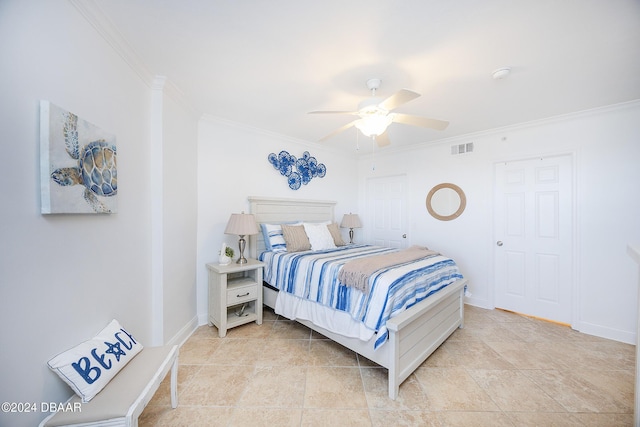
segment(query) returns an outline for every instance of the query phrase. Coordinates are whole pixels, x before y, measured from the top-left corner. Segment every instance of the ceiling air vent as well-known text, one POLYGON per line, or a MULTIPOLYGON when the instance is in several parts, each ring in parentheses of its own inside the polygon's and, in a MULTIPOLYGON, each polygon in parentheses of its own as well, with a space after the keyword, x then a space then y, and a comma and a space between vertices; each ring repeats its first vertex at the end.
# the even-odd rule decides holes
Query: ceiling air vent
POLYGON ((452 145, 451 148, 451 154, 454 155, 468 153, 473 152, 474 147, 474 143, 472 142, 470 143, 452 145))

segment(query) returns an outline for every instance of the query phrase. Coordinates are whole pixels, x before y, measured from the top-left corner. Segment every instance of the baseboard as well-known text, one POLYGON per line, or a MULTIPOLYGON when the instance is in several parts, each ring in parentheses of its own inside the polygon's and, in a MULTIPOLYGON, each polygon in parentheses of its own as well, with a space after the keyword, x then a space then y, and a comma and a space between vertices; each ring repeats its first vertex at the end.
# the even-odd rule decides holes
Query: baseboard
POLYGON ((629 344, 636 345, 636 333, 634 332, 624 331, 610 328, 582 321, 579 325, 573 327, 582 333, 613 340, 629 344))
POLYGON ((198 317, 194 316, 183 328, 170 339, 167 345, 178 345, 180 348, 184 343, 192 334, 198 326, 198 317))
MULTIPOLYGON (((602 326, 583 321, 577 324, 570 325, 573 329, 586 334, 629 344, 636 345, 636 332, 623 331, 602 326)), ((469 296, 465 296, 465 304, 481 308, 490 310, 495 308, 484 299, 480 299, 469 296)))
POLYGON ((198 315, 198 325, 200 325, 200 326, 208 324, 208 313, 206 313, 198 315))
POLYGON ((465 295, 464 300, 465 304, 485 309, 489 309, 490 310, 494 308, 486 299, 481 299, 470 296, 465 295))

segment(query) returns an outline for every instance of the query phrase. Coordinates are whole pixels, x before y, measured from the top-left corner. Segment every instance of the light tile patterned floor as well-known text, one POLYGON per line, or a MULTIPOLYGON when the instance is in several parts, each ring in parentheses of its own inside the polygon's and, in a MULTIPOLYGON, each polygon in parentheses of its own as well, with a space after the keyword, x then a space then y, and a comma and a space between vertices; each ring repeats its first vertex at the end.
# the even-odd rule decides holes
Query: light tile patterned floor
POLYGON ((180 351, 179 386, 179 408, 171 410, 167 378, 140 418, 139 426, 489 426, 631 426, 633 422, 635 347, 579 333, 566 327, 498 310, 487 310, 466 305, 464 329, 457 330, 400 388, 397 401, 388 400, 386 370, 294 322, 280 318, 266 307, 264 325, 249 324, 230 330, 225 338, 218 338, 216 327, 203 326, 197 329, 180 351))

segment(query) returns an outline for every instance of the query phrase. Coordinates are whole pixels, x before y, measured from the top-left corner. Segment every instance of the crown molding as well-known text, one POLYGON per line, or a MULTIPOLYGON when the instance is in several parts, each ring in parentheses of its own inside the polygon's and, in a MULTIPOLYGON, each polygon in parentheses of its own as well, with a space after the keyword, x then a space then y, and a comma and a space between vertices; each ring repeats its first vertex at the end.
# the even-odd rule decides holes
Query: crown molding
POLYGON ((320 144, 311 142, 275 132, 252 126, 217 116, 210 114, 202 114, 199 121, 213 124, 231 127, 256 134, 286 142, 292 143, 307 147, 311 150, 315 150, 320 149, 346 156, 355 157, 353 153, 348 153, 341 149, 327 146, 321 146, 320 144))
POLYGON ((67 0, 69 2, 140 78, 144 84, 152 90, 159 90, 179 103, 195 118, 200 114, 193 107, 186 97, 183 91, 169 79, 164 76, 159 76, 150 71, 137 52, 128 42, 104 12, 94 0, 67 0))
POLYGON ((123 59, 136 73, 148 87, 150 86, 155 76, 142 61, 137 53, 94 0, 68 0, 70 4, 74 7, 97 32, 123 59))
POLYGON ((165 76, 155 76, 152 81, 150 87, 152 90, 157 91, 163 91, 165 84, 167 80, 165 76))
MULTIPOLYGON (((448 145, 461 143, 487 136, 501 135, 505 133, 546 125, 597 115, 604 114, 610 112, 621 111, 640 107, 640 99, 588 109, 520 123, 496 128, 439 139, 431 141, 418 143, 386 150, 384 154, 416 151, 424 148, 428 146, 448 145)), ((364 157, 371 156, 371 152, 362 156, 364 157)))

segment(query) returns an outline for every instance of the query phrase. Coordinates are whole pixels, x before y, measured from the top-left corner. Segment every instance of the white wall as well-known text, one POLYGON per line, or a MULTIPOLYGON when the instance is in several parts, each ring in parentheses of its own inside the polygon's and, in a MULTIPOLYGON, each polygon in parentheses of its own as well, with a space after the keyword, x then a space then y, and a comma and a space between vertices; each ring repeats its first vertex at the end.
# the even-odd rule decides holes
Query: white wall
POLYGON ((408 199, 410 223, 409 237, 414 244, 425 244, 455 258, 470 281, 470 303, 484 307, 493 307, 492 271, 494 240, 492 236, 493 184, 494 163, 501 161, 521 159, 550 154, 571 153, 575 158, 576 233, 575 276, 577 303, 574 327, 585 332, 631 343, 635 342, 636 297, 637 293, 633 265, 625 254, 627 243, 640 241, 640 198, 637 186, 640 181, 638 162, 640 155, 640 103, 632 103, 448 140, 424 147, 392 152, 379 151, 376 156, 374 173, 371 168, 372 158, 362 158, 359 163, 359 206, 365 206, 367 178, 406 173, 409 183, 408 199), (435 220, 426 212, 425 199, 431 187, 443 182, 451 182, 461 186, 467 197, 466 210, 458 219, 446 222, 435 220), (450 145, 468 142, 475 143, 475 152, 452 157, 450 145))
MULTIPOLYGON (((115 317, 145 345, 152 345, 157 324, 152 323, 151 238, 150 219, 153 213, 151 197, 150 87, 95 30, 69 2, 3 0, 0 4, 0 130, 0 160, 4 177, 0 217, 0 402, 64 402, 72 392, 45 364, 52 356, 91 337, 115 317), (40 215, 39 130, 39 102, 46 99, 117 136, 119 182, 118 213, 110 215, 40 215)), ((196 122, 176 103, 168 102, 164 119, 166 127, 165 148, 169 156, 178 157, 171 167, 177 181, 167 180, 164 186, 166 208, 163 212, 165 237, 175 239, 179 234, 191 248, 182 254, 180 244, 166 251, 162 300, 177 297, 178 308, 166 312, 162 322, 166 336, 183 329, 195 313, 195 184, 196 122), (183 193, 174 186, 189 186, 183 193)), ((16 414, 0 413, 0 425, 33 426, 47 413, 16 414)))
POLYGON ((163 182, 162 209, 163 253, 161 266, 163 270, 162 290, 163 324, 162 343, 180 344, 193 330, 197 325, 196 306, 196 262, 197 232, 197 120, 190 111, 166 93, 172 94, 171 87, 165 87, 163 93, 165 93, 163 105, 163 157, 161 174, 163 182))
POLYGON ((357 159, 353 156, 314 144, 309 144, 283 136, 208 117, 200 120, 198 155, 198 250, 197 272, 198 292, 198 316, 201 324, 207 323, 207 276, 206 263, 217 261, 219 250, 223 241, 235 249, 237 258, 238 237, 223 233, 231 213, 249 212, 248 196, 278 197, 337 201, 335 215, 338 222, 344 213, 357 210, 357 159), (289 188, 285 178, 267 160, 269 153, 279 153, 282 149, 299 158, 306 150, 320 162, 326 164, 327 172, 325 177, 312 179, 310 183, 294 191, 289 188))

